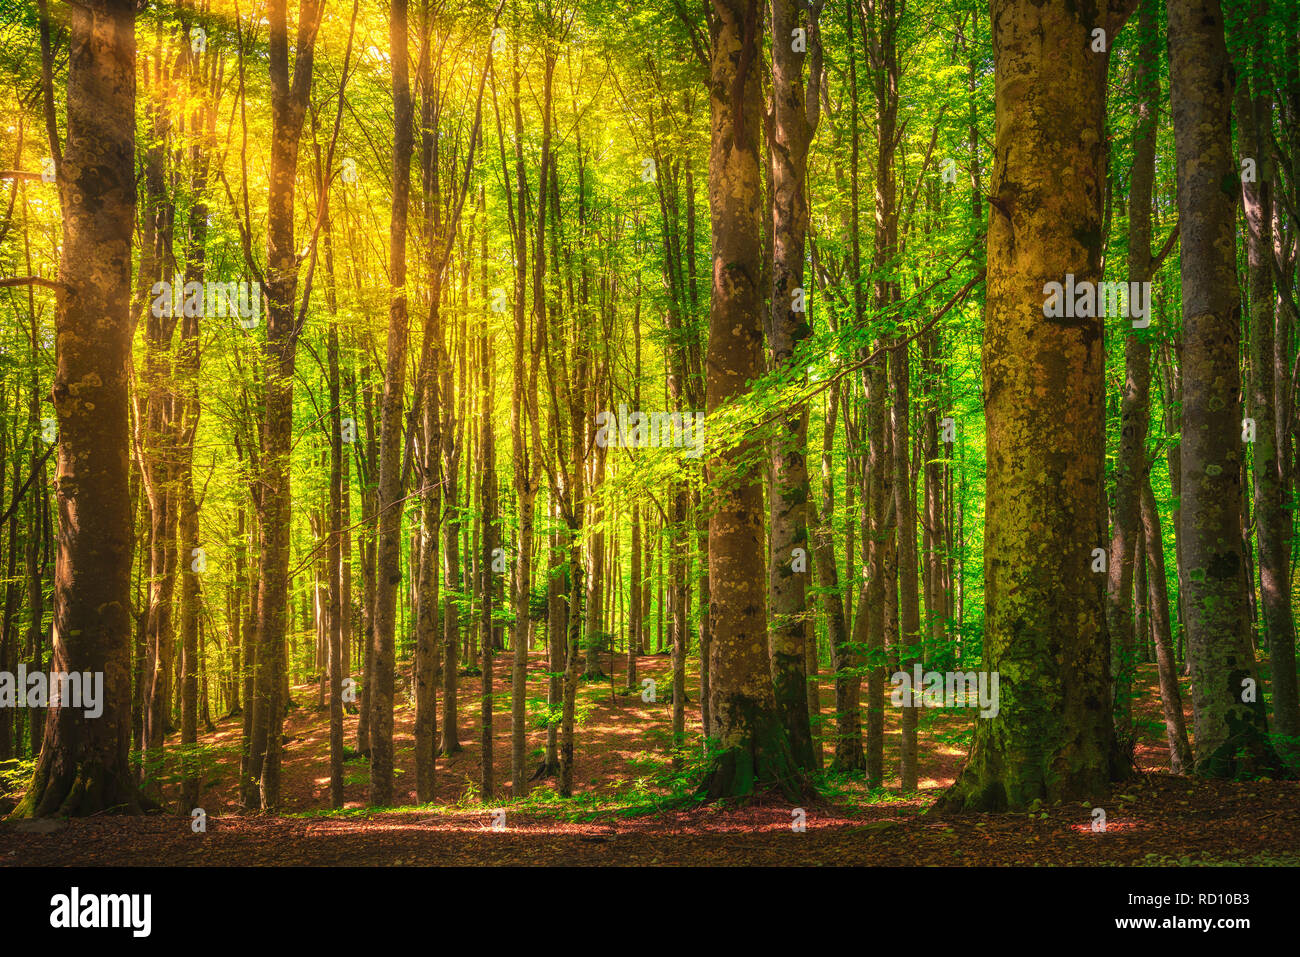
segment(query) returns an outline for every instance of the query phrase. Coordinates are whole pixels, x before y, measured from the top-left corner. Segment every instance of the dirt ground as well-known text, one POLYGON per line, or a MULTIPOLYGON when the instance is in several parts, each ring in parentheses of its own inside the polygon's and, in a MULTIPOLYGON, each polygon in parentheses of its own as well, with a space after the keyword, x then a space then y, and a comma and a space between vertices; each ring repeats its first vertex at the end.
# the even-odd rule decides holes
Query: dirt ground
MULTIPOLYGON (((509 658, 498 656, 494 671, 493 767, 497 785, 492 801, 479 802, 481 759, 478 676, 464 676, 460 683, 460 752, 438 760, 436 801, 431 805, 367 813, 368 765, 359 755, 345 763, 345 811, 328 811, 328 714, 318 707, 316 685, 299 685, 285 727, 282 812, 275 816, 241 811, 236 804, 240 718, 225 718, 203 740, 210 764, 201 786, 207 831, 195 834, 189 814, 175 813, 0 825, 0 866, 88 864, 219 865, 419 865, 576 864, 859 865, 1300 863, 1300 785, 1295 782, 1208 782, 1170 776, 1153 666, 1142 666, 1135 716, 1142 734, 1136 753, 1138 773, 1105 800, 1106 830, 1094 830, 1092 808, 1083 804, 1044 807, 1032 813, 938 817, 923 813, 952 780, 967 752, 973 710, 927 709, 920 718, 920 790, 907 796, 897 791, 898 710, 886 705, 886 786, 872 794, 859 780, 838 776, 826 780, 823 797, 798 809, 782 801, 762 801, 740 807, 696 806, 671 792, 659 776, 666 764, 671 722, 670 661, 654 654, 638 660, 639 676, 657 680, 658 701, 624 694, 625 660, 616 655, 613 694, 608 679, 585 682, 580 688, 574 801, 554 798, 554 779, 535 780, 530 798, 512 802, 509 767, 509 658)), ((395 736, 398 800, 415 804, 412 738, 413 708, 399 690, 395 736)), ((542 761, 545 661, 538 650, 529 662, 530 764, 542 761)), ((688 679, 688 717, 698 720, 698 683, 693 673, 688 679)), ((834 699, 831 684, 823 675, 819 690, 824 714, 834 699)), ((346 742, 356 745, 356 715, 346 716, 346 742)))

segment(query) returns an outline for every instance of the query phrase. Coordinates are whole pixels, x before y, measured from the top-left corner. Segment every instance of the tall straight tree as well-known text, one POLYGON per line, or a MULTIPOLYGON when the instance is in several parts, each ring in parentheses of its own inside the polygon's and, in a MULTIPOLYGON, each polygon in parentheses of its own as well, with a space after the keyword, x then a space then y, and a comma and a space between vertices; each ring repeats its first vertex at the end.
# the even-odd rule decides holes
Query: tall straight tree
POLYGON ((1257 529, 1260 595, 1272 675, 1273 709, 1277 733, 1289 736, 1300 735, 1300 717, 1295 658, 1296 631, 1291 606, 1291 526, 1294 518, 1285 503, 1285 489, 1276 434, 1274 301, 1272 208, 1274 201, 1271 168, 1265 146, 1273 128, 1273 105, 1265 63, 1267 28, 1263 20, 1264 4, 1256 2, 1247 21, 1251 38, 1247 75, 1239 77, 1235 96, 1240 156, 1256 160, 1256 175, 1242 177, 1241 192, 1245 215, 1246 233, 1250 387, 1246 403, 1249 416, 1256 421, 1256 436, 1253 444, 1255 525, 1257 529))
POLYGON ((556 46, 549 36, 545 41, 542 111, 542 137, 533 252, 532 320, 536 331, 530 349, 527 343, 527 307, 524 299, 527 247, 524 214, 526 178, 522 161, 519 43, 514 44, 513 102, 516 120, 516 185, 518 189, 518 222, 515 230, 516 250, 514 341, 512 360, 512 398, 510 424, 513 459, 513 479, 519 519, 519 535, 511 600, 514 618, 512 633, 511 744, 512 798, 526 797, 529 783, 525 772, 526 750, 526 679, 535 502, 541 483, 542 460, 538 432, 536 387, 543 325, 546 321, 545 281, 546 259, 546 191, 551 155, 553 78, 557 57, 556 46), (530 420, 534 440, 530 449, 524 416, 530 420), (525 350, 532 354, 525 374, 525 350))
POLYGON ((1104 622, 1102 576, 1093 571, 1093 549, 1105 547, 1104 482, 1104 398, 1102 320, 1096 317, 1052 318, 1049 283, 1100 281, 1105 159, 1104 110, 1109 43, 1131 11, 1130 0, 1109 8, 1030 0, 994 0, 991 6, 995 70, 996 164, 990 193, 983 371, 987 426, 984 668, 1000 675, 998 715, 978 720, 969 760, 938 806, 950 810, 1019 810, 1034 802, 1096 798, 1106 792, 1114 771, 1108 640, 1104 622))
POLYGON ((480 75, 474 120, 465 157, 465 174, 459 188, 453 180, 445 215, 439 167, 440 149, 438 123, 444 99, 437 85, 442 63, 434 71, 430 47, 433 41, 432 13, 426 4, 422 19, 422 39, 419 66, 422 90, 421 143, 422 183, 425 207, 425 255, 429 288, 429 304, 424 323, 416 402, 422 415, 421 512, 420 562, 417 586, 418 608, 415 678, 416 715, 414 732, 416 757, 417 798, 423 803, 433 800, 437 727, 435 685, 439 663, 439 538, 444 517, 444 492, 452 483, 448 474, 456 468, 452 455, 456 417, 450 365, 444 345, 444 323, 441 306, 448 283, 446 275, 470 184, 481 127, 482 98, 489 65, 485 63, 480 75))
POLYGON ((134 175, 136 63, 135 6, 128 0, 94 0, 68 7, 70 34, 67 97, 67 140, 57 172, 64 213, 56 317, 57 364, 52 397, 58 421, 58 496, 59 534, 54 588, 53 671, 103 674, 103 714, 91 719, 82 708, 51 703, 32 783, 11 816, 91 815, 111 809, 139 812, 141 802, 129 769, 132 523, 128 459, 128 364, 131 354, 131 271, 136 192, 134 175))
MULTIPOLYGON (((776 786, 795 797, 803 790, 788 736, 777 711, 767 652, 762 486, 750 461, 754 450, 746 443, 710 451, 709 473, 714 480, 709 523, 710 607, 712 630, 710 653, 712 735, 719 745, 701 789, 711 798, 740 796, 776 786)), ((763 203, 758 141, 761 130, 761 17, 757 0, 714 0, 711 22, 711 136, 709 187, 713 244, 713 273, 705 405, 710 417, 741 396, 761 371, 763 294, 761 288, 763 203)))
POLYGON ((272 128, 267 240, 267 330, 263 356, 266 363, 259 503, 262 547, 259 554, 258 638, 250 767, 259 782, 258 799, 263 809, 279 804, 283 715, 288 703, 283 699, 290 535, 292 507, 289 462, 293 438, 293 391, 296 350, 300 330, 294 308, 299 264, 294 238, 294 203, 299 145, 312 76, 315 41, 323 7, 321 0, 301 0, 292 76, 289 63, 287 0, 269 0, 267 9, 272 110, 272 128))
POLYGON ((413 109, 409 81, 408 0, 392 0, 389 22, 394 110, 393 169, 393 197, 390 223, 389 268, 391 291, 383 400, 381 408, 378 517, 379 527, 376 566, 375 627, 373 638, 374 686, 370 695, 371 805, 390 806, 393 796, 393 711, 397 586, 401 582, 402 474, 402 420, 408 345, 408 321, 406 283, 406 235, 410 188, 410 163, 413 147, 413 109))
MULTIPOLYGON (((798 0, 773 0, 773 107, 771 127, 771 166, 773 229, 770 339, 775 369, 796 376, 795 350, 811 334, 803 276, 808 223, 807 154, 819 120, 822 57, 819 22, 822 0, 809 7, 807 26, 800 26, 798 0), (805 97, 803 70, 805 55, 809 61, 808 89, 805 97)), ((776 702, 796 763, 809 770, 814 766, 808 700, 805 641, 809 560, 808 507, 810 488, 807 466, 808 406, 803 403, 780 418, 772 445, 772 489, 770 593, 772 598, 771 665, 776 702)))
MULTIPOLYGON (((914 491, 909 476, 909 370, 906 338, 900 338, 900 344, 890 352, 887 377, 884 355, 871 368, 868 391, 868 427, 871 433, 870 489, 873 577, 884 572, 884 590, 875 600, 883 602, 900 646, 920 642, 919 598, 916 558, 916 515, 914 491), (895 558, 886 539, 886 510, 892 508, 897 533, 895 558), (885 411, 887 388, 893 399, 888 417, 885 411)), ((875 200, 876 231, 873 267, 877 274, 874 293, 877 308, 885 313, 902 297, 894 262, 899 254, 899 212, 896 161, 900 133, 897 127, 900 77, 898 37, 906 3, 889 0, 861 0, 859 7, 877 111, 877 154, 875 200)), ((883 725, 882 700, 884 669, 873 661, 868 680, 868 781, 879 785, 882 775, 883 725)), ((904 791, 915 790, 918 716, 915 700, 905 700, 900 718, 901 740, 900 783, 904 791)), ((901 666, 910 671, 912 654, 903 654, 901 666)), ((898 659, 899 649, 893 648, 890 660, 898 659)), ((870 608, 868 614, 881 615, 880 609, 870 608)))
POLYGON ((1182 553, 1188 656, 1191 662, 1197 775, 1225 778, 1279 767, 1268 738, 1266 716, 1251 644, 1241 526, 1242 399, 1239 369, 1241 307, 1236 272, 1234 229, 1238 173, 1230 143, 1231 97, 1223 17, 1218 0, 1190 0, 1170 6, 1168 30, 1172 107, 1176 148, 1183 302, 1181 495, 1182 553))
MULTIPOLYGON (((1112 647, 1112 674, 1114 681, 1114 711, 1118 744, 1127 756, 1132 754, 1132 690, 1136 660, 1132 613, 1136 556, 1144 534, 1140 499, 1146 471, 1146 442, 1149 418, 1150 348, 1146 333, 1124 328, 1125 358, 1125 383, 1121 398, 1119 447, 1115 465, 1114 519, 1108 566, 1107 621, 1112 647)), ((1153 0, 1143 0, 1137 24, 1139 51, 1134 67, 1133 84, 1136 93, 1134 155, 1129 188, 1128 280, 1139 282, 1151 279, 1151 208, 1155 169, 1158 111, 1156 107, 1160 97, 1158 32, 1154 20, 1153 0)), ((1148 596, 1138 594, 1139 603, 1148 596)))

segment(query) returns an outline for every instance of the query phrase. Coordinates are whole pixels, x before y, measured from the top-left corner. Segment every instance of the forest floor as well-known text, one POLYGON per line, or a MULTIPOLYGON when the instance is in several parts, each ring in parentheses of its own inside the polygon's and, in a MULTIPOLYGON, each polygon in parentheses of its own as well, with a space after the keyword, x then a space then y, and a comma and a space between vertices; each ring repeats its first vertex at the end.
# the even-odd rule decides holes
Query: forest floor
MULTIPOLYGON (((1171 776, 1153 665, 1141 666, 1135 709, 1138 773, 1104 801, 1106 830, 1093 831, 1092 807, 1085 803, 1043 807, 1031 813, 932 817, 924 814, 958 771, 970 742, 973 709, 923 709, 919 726, 920 778, 917 793, 900 794, 897 775, 898 711, 886 702, 886 786, 870 792, 859 777, 824 773, 819 778, 821 797, 803 804, 804 831, 793 829, 799 813, 789 802, 767 800, 743 806, 699 806, 690 798, 689 775, 672 775, 667 759, 671 722, 671 664, 666 654, 640 657, 637 672, 658 682, 658 702, 624 694, 625 660, 615 655, 613 689, 608 679, 583 682, 579 694, 574 799, 557 798, 554 778, 534 780, 527 798, 510 800, 509 655, 495 659, 493 741, 495 800, 481 803, 480 679, 469 675, 460 680, 460 752, 438 759, 436 802, 381 811, 366 807, 368 762, 350 751, 345 766, 345 809, 328 809, 328 717, 314 684, 294 687, 295 706, 286 718, 282 808, 277 816, 242 812, 237 805, 240 717, 226 717, 201 738, 206 766, 200 803, 206 813, 206 833, 194 833, 189 813, 0 824, 0 865, 375 865, 714 864, 719 865, 1300 864, 1300 782, 1214 782, 1171 776)), ((415 805, 411 705, 399 690, 394 729, 399 798, 415 805)), ((530 760, 540 764, 545 737, 545 661, 540 650, 529 661, 530 760)), ((697 679, 691 674, 688 713, 698 731, 697 679)), ((823 715, 833 700, 832 683, 823 675, 819 685, 823 715)), ((355 748, 357 715, 346 715, 346 742, 355 748)), ((0 795, 0 814, 11 808, 18 794, 0 795)), ((163 787, 175 810, 176 783, 163 787)))

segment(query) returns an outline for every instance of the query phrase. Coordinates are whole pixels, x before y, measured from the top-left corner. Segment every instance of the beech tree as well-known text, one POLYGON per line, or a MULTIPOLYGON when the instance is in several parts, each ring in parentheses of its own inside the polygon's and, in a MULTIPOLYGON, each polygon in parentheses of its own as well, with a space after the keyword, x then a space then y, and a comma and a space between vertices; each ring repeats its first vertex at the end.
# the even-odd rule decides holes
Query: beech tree
POLYGON ((12 817, 86 816, 117 808, 139 812, 143 804, 129 770, 132 522, 128 480, 128 367, 132 331, 131 312, 132 239, 136 202, 134 169, 136 85, 135 7, 121 0, 97 0, 71 9, 67 101, 67 138, 56 168, 63 224, 56 320, 57 366, 52 394, 58 429, 58 508, 61 529, 56 564, 52 669, 56 672, 84 672, 103 676, 103 714, 93 718, 76 702, 52 703, 32 781, 12 817))
MULTIPOLYGON (((786 728, 780 723, 767 659, 763 554, 762 487, 746 470, 746 449, 742 446, 711 455, 710 471, 718 485, 713 490, 709 527, 711 643, 710 660, 712 735, 720 750, 703 785, 711 798, 748 794, 761 787, 778 786, 793 796, 800 792, 799 775, 786 728)), ((760 370, 762 325, 760 277, 761 195, 758 139, 761 132, 757 0, 714 0, 711 25, 711 138, 709 187, 714 263, 707 373, 707 409, 711 416, 739 395, 760 370)))
MULTIPOLYGON (((13 115, 0 132, 0 812, 51 815, 152 808, 234 814, 400 806, 517 811, 525 799, 599 811, 685 796, 793 813, 814 796, 846 811, 893 796, 947 811, 1012 811, 1099 801, 1128 774, 1281 779, 1295 765, 1294 533, 1300 101, 1290 0, 1182 4, 1165 14, 1155 0, 1116 0, 1102 7, 1006 0, 941 8, 934 0, 755 0, 418 3, 164 4, 141 16, 106 0, 66 8, 41 1, 4 22, 0 82, 13 115), (104 672, 105 712, 96 719, 42 692, 68 670, 104 672)), ((1234 784, 1184 781, 1194 800, 1234 784)))
POLYGON ((1097 314, 1055 320, 1044 315, 1047 284, 1073 276, 1076 283, 1098 281, 1105 172, 1104 119, 1108 49, 1132 6, 1085 10, 1007 0, 992 4, 999 165, 990 186, 984 356, 988 472, 985 535, 985 669, 1000 672, 1000 713, 978 723, 968 761, 940 805, 946 809, 1020 810, 1032 802, 1095 798, 1105 793, 1117 767, 1110 707, 1109 640, 1105 627, 1101 576, 1092 570, 1095 548, 1106 549, 1105 518, 1101 508, 1104 474, 1102 320, 1097 314), (1042 43, 1057 51, 1051 58, 1037 53, 1042 43))
POLYGON ((1219 0, 1200 0, 1171 8, 1168 29, 1174 131, 1177 148, 1184 334, 1183 419, 1181 459, 1182 526, 1186 627, 1192 675, 1196 772, 1202 776, 1231 777, 1244 767, 1255 771, 1276 769, 1279 763, 1268 740, 1266 716, 1249 636, 1246 566, 1241 543, 1242 392, 1237 370, 1240 348, 1240 304, 1235 264, 1234 207, 1237 166, 1233 159, 1228 122, 1232 102, 1225 80, 1229 67, 1219 0))

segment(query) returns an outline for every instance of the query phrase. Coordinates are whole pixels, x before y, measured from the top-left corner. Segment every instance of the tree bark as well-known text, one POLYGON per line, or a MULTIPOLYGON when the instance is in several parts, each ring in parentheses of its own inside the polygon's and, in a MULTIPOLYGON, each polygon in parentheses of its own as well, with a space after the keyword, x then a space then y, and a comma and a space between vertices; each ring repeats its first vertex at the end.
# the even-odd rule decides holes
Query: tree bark
POLYGON ((995 70, 996 152, 987 243, 987 290, 983 360, 987 431, 984 669, 999 674, 999 712, 977 721, 971 754, 953 787, 939 800, 941 810, 1020 810, 1037 801, 1100 799, 1115 774, 1108 640, 1105 626, 1102 579, 1093 569, 1092 551, 1105 545, 1103 324, 1101 317, 1050 318, 1045 307, 1050 282, 1101 280, 1102 202, 1105 185, 1105 100, 1108 53, 1094 51, 1094 28, 1112 39, 1127 13, 1019 0, 993 0, 992 11, 995 70))
MULTIPOLYGON (((1137 638, 1133 629, 1134 565, 1142 534, 1141 488, 1146 470, 1146 441, 1149 421, 1150 349, 1146 332, 1135 330, 1128 322, 1123 323, 1126 375, 1120 408, 1120 436, 1115 468, 1114 522, 1108 557, 1107 625, 1111 639, 1111 672, 1114 690, 1114 715, 1117 747, 1123 759, 1131 763, 1136 740, 1132 718, 1133 682, 1137 659, 1137 638)), ((1136 94, 1134 155, 1129 190, 1128 280, 1132 283, 1150 281, 1151 206, 1154 180, 1159 98, 1158 48, 1153 0, 1141 4, 1138 25, 1140 50, 1134 66, 1134 89, 1136 94)), ((1140 604, 1147 596, 1137 595, 1140 604)))
MULTIPOLYGON (((797 0, 773 0, 771 163, 773 226, 770 341, 774 370, 803 381, 795 353, 812 332, 807 310, 810 297, 804 287, 804 263, 809 214, 807 199, 807 155, 819 118, 821 47, 818 21, 820 2, 810 8, 805 38, 810 61, 809 91, 805 99, 803 72, 805 49, 795 49, 794 35, 800 19, 797 0)), ((805 639, 807 608, 806 586, 810 569, 807 509, 810 487, 806 461, 808 413, 804 403, 779 418, 772 441, 772 471, 770 592, 772 625, 770 633, 771 667, 777 710, 789 736, 793 756, 800 768, 814 768, 809 713, 805 639)))
POLYGON ((1191 662, 1197 775, 1220 778, 1278 770, 1279 764, 1268 739, 1264 703, 1251 650, 1240 524, 1242 495, 1241 474, 1240 304, 1236 274, 1234 229, 1237 170, 1230 143, 1230 100, 1223 18, 1218 0, 1191 0, 1170 6, 1168 34, 1180 221, 1183 324, 1183 402, 1181 463, 1182 553, 1188 655, 1191 662))
POLYGON ((293 390, 298 329, 294 306, 299 266, 294 237, 294 197, 300 137, 312 78, 315 39, 322 10, 320 0, 301 0, 293 72, 290 76, 286 0, 270 0, 267 11, 269 22, 269 67, 272 95, 272 132, 267 241, 267 335, 264 351, 266 366, 259 503, 262 547, 259 555, 258 644, 252 736, 253 768, 259 776, 259 806, 271 809, 279 804, 283 716, 288 703, 284 696, 288 571, 292 507, 289 460, 293 439, 293 390))
MULTIPOLYGON (((713 480, 709 527, 710 600, 713 632, 710 646, 711 706, 717 747, 700 790, 711 799, 747 796, 776 786, 793 799, 806 792, 777 710, 766 648, 765 556, 761 484, 743 464, 752 453, 749 442, 733 447, 710 448, 709 472, 713 480)), ((707 410, 711 418, 743 393, 762 368, 762 198, 759 159, 761 17, 757 0, 713 0, 711 75, 711 141, 709 187, 713 243, 713 277, 707 369, 707 410)))
POLYGON ((409 81, 409 50, 407 0, 392 0, 389 23, 394 109, 393 174, 393 197, 390 224, 389 268, 391 292, 384 389, 381 410, 375 608, 373 646, 373 686, 370 690, 370 755, 371 761, 370 804, 389 807, 393 800, 393 719, 395 672, 395 644, 398 586, 402 579, 401 551, 403 504, 402 462, 402 425, 408 344, 408 318, 406 284, 406 235, 410 188, 410 160, 413 147, 413 111, 409 81))
POLYGON ((1148 576, 1160 694, 1170 752, 1171 773, 1181 775, 1193 771, 1193 756, 1187 735, 1178 678, 1177 664, 1173 653, 1161 521, 1148 477, 1143 483, 1141 491, 1141 514, 1146 540, 1146 556, 1151 570, 1148 576))
POLYGON ((67 107, 67 140, 58 177, 64 212, 56 321, 57 365, 52 397, 58 421, 58 482, 59 535, 54 595, 53 671, 103 674, 103 714, 91 720, 82 708, 51 704, 44 729, 43 746, 29 787, 11 816, 17 818, 63 815, 84 816, 111 809, 139 812, 142 804, 129 770, 132 528, 128 460, 128 364, 131 354, 131 249, 136 201, 134 174, 136 52, 134 6, 122 0, 95 0, 69 8, 70 36, 67 107))

